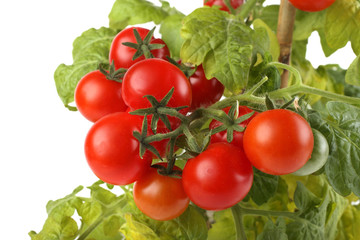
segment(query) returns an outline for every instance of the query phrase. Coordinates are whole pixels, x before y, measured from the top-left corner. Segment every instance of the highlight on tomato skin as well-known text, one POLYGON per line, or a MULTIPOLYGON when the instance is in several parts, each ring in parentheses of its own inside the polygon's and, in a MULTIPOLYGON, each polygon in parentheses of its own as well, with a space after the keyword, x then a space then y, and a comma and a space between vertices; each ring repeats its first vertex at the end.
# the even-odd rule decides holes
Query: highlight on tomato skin
POLYGON ((277 175, 283 175, 292 173, 303 167, 310 158, 314 145, 314 137, 310 125, 303 117, 296 113, 285 109, 275 109, 263 112, 254 117, 245 130, 243 142, 245 153, 251 163, 258 169, 268 174, 277 175))
POLYGON ((119 82, 108 80, 105 75, 98 70, 89 73, 82 77, 78 83, 75 92, 74 97, 77 108, 82 115, 91 122, 95 122, 101 118, 109 114, 116 112, 122 112, 126 111, 127 107, 122 98, 122 84, 119 82))
POLYGON ((183 170, 182 179, 185 192, 193 203, 206 210, 214 210, 214 211, 226 209, 231 207, 242 200, 247 195, 251 188, 253 181, 253 171, 252 166, 241 149, 228 143, 216 143, 214 144, 210 144, 207 149, 194 158, 188 160, 183 170))
POLYGON ((139 142, 133 135, 134 130, 135 131, 141 132, 142 120, 139 116, 131 115, 125 112, 120 112, 107 115, 96 122, 90 129, 86 137, 84 147, 86 159, 91 169, 98 178, 107 183, 114 185, 127 185, 132 183, 139 179, 147 170, 150 166, 152 161, 151 153, 146 152, 142 159, 139 155, 139 142))
MULTIPOLYGON (((190 202, 190 200, 184 191, 184 190, 181 178, 169 176, 165 176, 158 173, 158 170, 154 168, 150 168, 134 185, 133 192, 134 200, 136 205, 144 214, 153 219, 160 221, 170 220, 180 216, 187 208, 190 202)), ((157 163, 157 165, 161 165, 167 168, 167 163, 157 163)), ((181 170, 180 168, 174 167, 175 170, 181 170)))
POLYGON ((336 0, 294 0, 289 0, 294 7, 300 10, 310 12, 315 12, 324 10, 331 6, 336 0))

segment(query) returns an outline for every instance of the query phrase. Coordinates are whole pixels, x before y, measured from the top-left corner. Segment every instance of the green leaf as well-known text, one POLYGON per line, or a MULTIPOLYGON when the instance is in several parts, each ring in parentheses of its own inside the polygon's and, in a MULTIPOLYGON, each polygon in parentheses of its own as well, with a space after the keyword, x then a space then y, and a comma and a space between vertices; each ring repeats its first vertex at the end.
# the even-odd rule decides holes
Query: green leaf
MULTIPOLYGON (((280 47, 278 42, 277 37, 275 33, 265 22, 260 19, 255 19, 253 23, 254 29, 256 30, 261 28, 265 29, 268 36, 269 42, 270 40, 270 45, 269 47, 272 58, 272 59, 276 61, 279 57, 280 53, 280 47)), ((266 39, 265 40, 266 42, 266 39)))
POLYGON ((360 196, 360 119, 360 108, 339 102, 328 102, 326 106, 329 116, 327 119, 323 119, 319 114, 314 112, 309 115, 311 126, 322 132, 327 139, 330 149, 329 158, 325 166, 325 171, 330 183, 335 190, 335 191, 344 196, 348 196, 352 192, 358 196, 360 196))
POLYGON ((108 64, 108 59, 109 51, 112 40, 116 34, 116 31, 103 27, 99 29, 90 29, 84 32, 80 37, 76 38, 73 44, 73 59, 74 61, 72 65, 67 65, 63 64, 59 65, 54 74, 55 82, 58 94, 63 102, 65 106, 67 106, 74 101, 74 92, 79 80, 86 74, 97 69, 100 63, 104 64, 108 64))
POLYGON ((277 190, 279 178, 278 176, 272 175, 267 174, 260 171, 255 168, 253 168, 254 172, 254 179, 253 184, 250 190, 249 195, 254 202, 258 205, 261 205, 267 202, 271 197, 275 196, 277 190))
POLYGON ((212 224, 208 234, 209 235, 207 240, 235 240, 236 238, 236 232, 234 223, 233 216, 230 209, 226 209, 228 210, 218 211, 214 213, 214 219, 215 223, 212 224))
POLYGON ((266 51, 269 51, 270 43, 267 32, 264 28, 253 30, 234 16, 214 8, 199 8, 184 18, 183 27, 181 32, 184 42, 180 52, 181 58, 184 62, 189 62, 198 65, 203 63, 206 76, 209 79, 214 77, 224 84, 226 88, 234 93, 241 93, 247 85, 249 72, 253 58, 258 53, 264 55, 266 51))
POLYGON ((346 73, 345 78, 346 83, 357 86, 360 86, 360 54, 352 63, 349 67, 346 73))
POLYGON ((61 199, 54 201, 49 201, 46 207, 47 209, 48 217, 44 224, 43 229, 38 233, 33 231, 29 233, 32 240, 71 240, 76 238, 78 230, 78 226, 74 219, 71 218, 77 208, 81 203, 81 201, 75 195, 84 188, 81 186, 76 188, 72 193, 61 199))
POLYGON ((180 32, 182 25, 182 21, 185 15, 181 14, 175 14, 167 17, 163 20, 161 24, 160 31, 162 38, 167 45, 170 51, 173 58, 180 58, 180 50, 183 43, 183 39, 181 37, 180 32))
POLYGON ((356 240, 360 235, 360 228, 357 226, 360 226, 360 211, 359 206, 353 206, 349 204, 346 209, 344 213, 341 217, 341 219, 338 225, 338 227, 339 231, 338 231, 336 239, 339 240, 356 240))
POLYGON ((325 33, 326 41, 329 46, 334 49, 338 49, 344 47, 348 41, 351 41, 353 51, 356 55, 360 55, 360 29, 358 24, 360 21, 360 3, 356 0, 336 0, 332 6, 327 9, 326 14, 325 33))
POLYGON ((255 239, 258 240, 288 240, 288 237, 286 233, 286 226, 285 219, 280 217, 276 220, 276 224, 275 222, 274 224, 272 220, 267 221, 264 228, 263 232, 255 239))
POLYGON ((297 41, 300 40, 305 40, 309 38, 313 31, 321 29, 324 26, 326 18, 326 11, 312 12, 307 12, 298 10, 296 13, 295 25, 294 27, 293 40, 297 41))
POLYGON ((153 21, 156 24, 158 24, 169 15, 162 7, 155 6, 153 3, 145 0, 116 0, 113 6, 109 15, 109 24, 110 28, 115 29, 122 29, 129 25, 133 25, 138 24, 145 23, 153 21))

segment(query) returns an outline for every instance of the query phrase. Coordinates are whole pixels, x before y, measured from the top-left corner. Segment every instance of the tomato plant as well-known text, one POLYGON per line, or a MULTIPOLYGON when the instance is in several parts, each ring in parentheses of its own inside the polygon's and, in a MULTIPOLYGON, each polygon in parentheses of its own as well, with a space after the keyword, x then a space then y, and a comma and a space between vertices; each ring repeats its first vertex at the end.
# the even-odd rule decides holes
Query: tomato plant
POLYGON ((311 128, 307 121, 298 114, 289 110, 281 109, 275 109, 263 112, 257 115, 248 125, 244 133, 244 137, 243 142, 246 155, 250 161, 255 167, 264 172, 269 174, 278 175, 288 174, 297 171, 308 161, 311 156, 314 144, 314 139, 311 128))
POLYGON ((228 143, 216 143, 210 145, 208 148, 196 157, 189 160, 186 164, 182 176, 184 189, 191 201, 203 209, 212 210, 222 210, 231 207, 243 199, 247 194, 252 186, 253 178, 253 172, 252 167, 242 150, 228 143))
POLYGON ((131 115, 124 112, 114 113, 102 118, 93 125, 86 136, 85 145, 85 155, 88 163, 94 174, 102 180, 107 183, 118 185, 126 185, 132 183, 138 179, 144 172, 148 170, 152 161, 150 154, 145 154, 142 159, 139 155, 139 143, 133 136, 133 131, 141 131, 142 121, 140 117, 131 115))
MULTIPOLYGON (((326 11, 311 13, 305 11, 318 11, 330 5, 333 1, 290 1, 306 8, 294 15, 295 8, 285 0, 280 5, 268 6, 266 1, 251 0, 243 1, 205 1, 204 5, 219 5, 196 9, 187 16, 163 1, 160 7, 146 0, 116 1, 109 15, 109 27, 85 31, 74 43, 74 63, 70 65, 61 64, 55 72, 57 90, 65 106, 72 110, 70 104, 74 97, 74 87, 85 73, 93 71, 99 63, 114 62, 127 70, 122 83, 104 91, 96 104, 102 104, 102 99, 120 91, 128 113, 110 113, 95 122, 85 141, 85 155, 94 174, 107 183, 118 185, 135 184, 121 187, 124 192, 118 195, 111 190, 117 187, 97 181, 90 189, 91 198, 77 197, 78 189, 59 201, 48 202, 49 219, 40 233, 31 233, 33 239, 47 239, 55 234, 71 239, 200 239, 237 239, 262 240, 266 238, 295 240, 310 239, 353 239, 357 232, 360 210, 355 204, 360 195, 360 145, 360 127, 358 56, 346 70, 335 64, 314 67, 307 57, 306 44, 313 31, 318 31, 324 53, 327 57, 350 42, 356 56, 360 54, 358 27, 360 6, 354 1, 339 1, 326 11), (162 39, 154 39, 151 31, 133 26, 151 21, 158 25, 162 39), (79 227, 69 214, 74 211, 84 224, 79 227), (206 80, 203 66, 213 79, 206 80), (165 59, 169 47, 173 58, 165 59), (164 160, 151 168, 151 163, 164 160), (257 110, 251 117, 252 108, 257 110), (196 70, 188 66, 199 66, 196 70)), ((116 105, 115 100, 106 100, 101 111, 116 105)), ((99 86, 94 86, 83 94, 98 90, 99 86)))
POLYGON ((314 12, 321 11, 331 6, 335 1, 336 0, 321 0, 317 1, 305 0, 289 0, 296 8, 303 11, 314 12))
MULTIPOLYGON (((142 56, 134 60, 133 59, 134 54, 136 53, 136 49, 124 45, 122 44, 128 42, 133 43, 137 43, 134 34, 134 29, 137 31, 142 39, 146 37, 150 30, 144 28, 138 27, 131 27, 123 30, 116 35, 112 42, 109 55, 109 60, 111 64, 114 60, 115 69, 124 68, 128 68, 135 63, 145 59, 145 56, 142 56)), ((150 51, 156 59, 157 58, 166 59, 167 56, 170 56, 170 52, 168 48, 163 40, 152 37, 149 44, 163 44, 164 46, 159 49, 154 49, 150 51)))
MULTIPOLYGON (((204 5, 211 6, 215 5, 216 6, 220 6, 220 10, 226 11, 230 12, 229 8, 226 5, 224 1, 225 0, 204 0, 204 5)), ((243 4, 243 0, 231 0, 230 2, 231 6, 235 9, 237 8, 243 4)))
POLYGON ((224 91, 224 87, 216 78, 212 78, 208 80, 205 75, 202 65, 199 65, 193 75, 190 76, 189 79, 192 89, 192 102, 190 110, 194 110, 200 107, 207 107, 216 102, 222 97, 224 91))
MULTIPOLYGON (((243 138, 244 132, 235 131, 233 134, 233 139, 231 142, 234 146, 239 147, 243 150, 243 138)), ((222 131, 212 135, 210 141, 211 143, 222 142, 227 142, 227 131, 222 131)), ((238 111, 238 113, 239 117, 252 112, 255 112, 246 106, 239 106, 238 111)), ((256 111, 250 118, 238 124, 242 127, 246 127, 249 123, 258 113, 256 111)), ((223 124, 222 123, 216 120, 212 120, 209 126, 210 129, 214 129, 219 126, 223 124)), ((224 112, 228 113, 231 107, 226 107, 228 108, 223 109, 224 112)))
POLYGON ((327 161, 329 154, 329 147, 328 143, 326 139, 322 133, 315 129, 312 129, 314 138, 314 147, 310 158, 305 165, 295 172, 293 173, 294 175, 303 176, 309 175, 316 172, 322 168, 325 164, 327 161))
POLYGON ((122 88, 122 83, 111 80, 108 80, 104 74, 97 70, 85 75, 79 82, 76 88, 74 97, 75 99, 76 105, 79 111, 84 117, 93 122, 95 122, 102 117, 111 113, 117 112, 121 112, 126 111, 127 107, 122 98, 121 90, 122 88))
MULTIPOLYGON (((145 214, 153 219, 161 221, 170 220, 179 216, 187 209, 190 201, 184 191, 181 178, 163 175, 159 174, 157 169, 151 168, 147 173, 142 176, 139 180, 135 182, 133 192, 134 196, 134 200, 138 208, 145 214)), ((167 167, 167 164, 161 163, 156 164, 167 167)), ((180 170, 180 168, 175 167, 175 169, 180 170)))

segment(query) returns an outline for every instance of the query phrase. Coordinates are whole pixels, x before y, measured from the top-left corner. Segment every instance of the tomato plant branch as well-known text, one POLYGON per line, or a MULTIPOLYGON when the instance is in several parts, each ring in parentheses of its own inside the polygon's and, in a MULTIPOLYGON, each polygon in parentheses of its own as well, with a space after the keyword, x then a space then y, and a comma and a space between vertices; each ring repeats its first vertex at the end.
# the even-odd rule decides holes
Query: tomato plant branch
MULTIPOLYGON (((277 36, 280 47, 280 51, 279 62, 286 64, 290 63, 291 48, 293 35, 293 29, 294 27, 296 10, 291 3, 287 0, 281 0, 280 8, 279 12, 277 32, 277 36)), ((284 71, 281 77, 281 88, 287 87, 288 82, 288 71, 284 71)))
POLYGON ((243 214, 242 209, 239 204, 237 204, 232 207, 231 208, 232 214, 234 219, 236 231, 236 240, 247 240, 247 238, 245 232, 243 221, 243 214))
POLYGON ((329 99, 343 102, 354 105, 359 105, 360 101, 360 98, 352 97, 347 96, 334 93, 319 89, 307 85, 301 84, 296 84, 298 85, 293 85, 286 88, 281 89, 273 91, 269 93, 269 97, 274 99, 278 99, 289 96, 297 94, 311 94, 323 97, 329 99))
POLYGON ((240 11, 238 15, 240 18, 245 19, 249 14, 256 4, 257 2, 257 0, 247 0, 241 7, 240 11))

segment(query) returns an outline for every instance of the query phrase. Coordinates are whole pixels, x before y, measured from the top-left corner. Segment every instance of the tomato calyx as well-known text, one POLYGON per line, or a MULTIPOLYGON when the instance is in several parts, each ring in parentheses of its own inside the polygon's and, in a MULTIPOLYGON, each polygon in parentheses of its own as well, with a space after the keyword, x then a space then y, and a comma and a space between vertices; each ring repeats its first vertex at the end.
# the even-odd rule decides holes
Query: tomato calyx
POLYGON ((182 61, 177 61, 172 58, 167 56, 168 61, 177 67, 184 73, 187 78, 191 77, 196 71, 197 69, 197 67, 191 66, 188 65, 181 62, 182 61))
POLYGON ((153 37, 154 32, 155 30, 155 26, 153 29, 148 32, 148 33, 143 40, 138 32, 134 27, 133 32, 137 43, 130 42, 126 42, 122 43, 124 45, 131 48, 135 49, 136 51, 132 59, 133 61, 140 57, 144 55, 146 59, 150 58, 154 58, 153 53, 152 55, 151 50, 160 49, 164 47, 166 45, 162 44, 158 44, 150 43, 153 37))
POLYGON ((169 102, 174 92, 174 86, 165 96, 162 100, 158 101, 154 96, 148 95, 143 96, 146 97, 149 102, 151 103, 152 107, 142 109, 138 109, 134 111, 130 112, 130 114, 137 115, 145 116, 146 115, 152 115, 151 122, 151 129, 155 134, 157 131, 157 124, 160 119, 165 125, 167 129, 171 131, 173 130, 169 120, 168 115, 171 116, 179 118, 184 121, 186 119, 179 111, 188 107, 189 106, 173 107, 168 107, 167 105, 169 102))
POLYGON ((104 68, 102 64, 101 65, 100 63, 98 68, 101 73, 105 75, 106 79, 115 81, 121 83, 124 76, 127 70, 128 69, 123 68, 115 69, 114 61, 112 61, 111 65, 110 63, 109 71, 108 71, 104 68))

